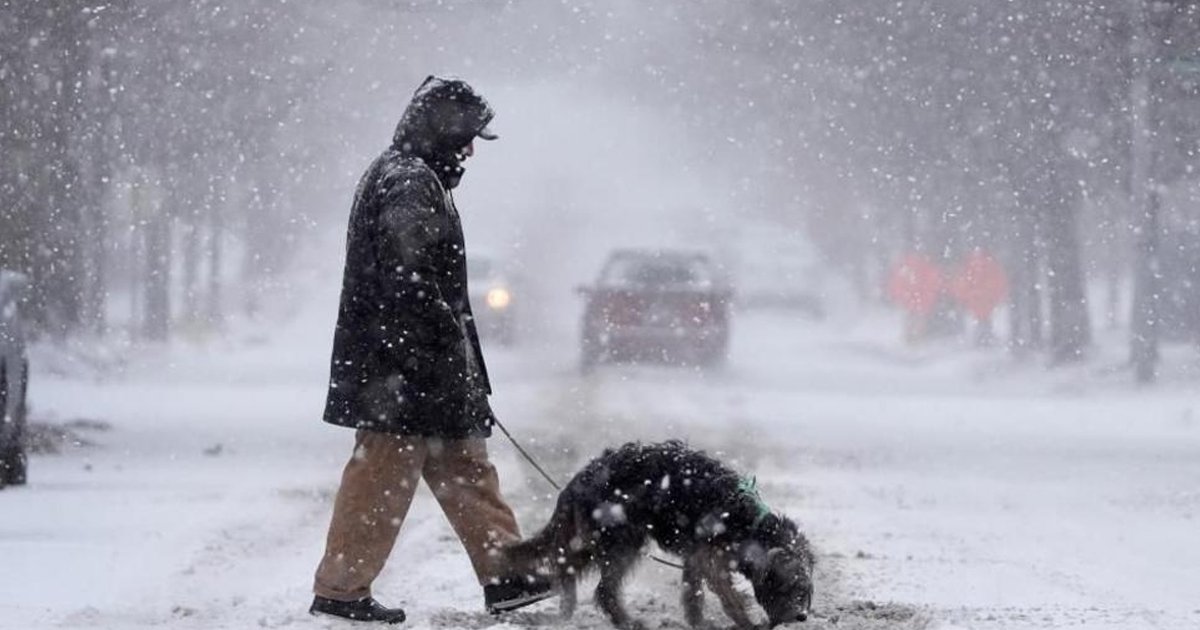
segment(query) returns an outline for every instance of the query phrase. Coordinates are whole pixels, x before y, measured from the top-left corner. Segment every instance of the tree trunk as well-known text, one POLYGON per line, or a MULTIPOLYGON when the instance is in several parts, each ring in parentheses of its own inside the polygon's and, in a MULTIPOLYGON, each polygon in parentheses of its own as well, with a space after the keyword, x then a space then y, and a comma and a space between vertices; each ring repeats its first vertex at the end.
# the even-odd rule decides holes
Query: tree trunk
POLYGON ((199 296, 200 232, 194 216, 183 225, 183 242, 181 278, 183 316, 189 320, 200 320, 199 296))
POLYGON ((1091 333, 1085 287, 1085 275, 1082 269, 1073 198, 1065 189, 1072 184, 1060 173, 1055 173, 1050 188, 1054 193, 1047 201, 1043 218, 1045 236, 1047 279, 1049 298, 1049 347, 1052 364, 1079 361, 1091 339, 1091 333))
POLYGON ((48 212, 39 251, 44 252, 35 258, 35 273, 46 293, 48 322, 61 334, 77 329, 82 320, 83 282, 86 272, 81 244, 84 238, 81 206, 83 202, 81 170, 71 150, 80 127, 82 90, 89 55, 86 46, 88 35, 85 21, 76 6, 49 10, 45 16, 51 46, 58 52, 58 58, 48 65, 57 82, 39 97, 48 99, 42 106, 47 120, 45 139, 47 153, 42 172, 46 188, 48 212))
POLYGON ((144 230, 145 246, 145 291, 143 329, 144 338, 154 341, 166 341, 169 334, 170 308, 170 223, 161 208, 153 208, 154 212, 146 221, 144 230))
POLYGON ((1155 43, 1150 34, 1145 4, 1139 0, 1130 0, 1131 24, 1130 52, 1135 69, 1130 88, 1132 139, 1131 143, 1132 163, 1131 185, 1135 242, 1133 278, 1134 282, 1130 329, 1130 359, 1137 382, 1146 384, 1155 381, 1158 361, 1158 258, 1159 202, 1155 184, 1155 148, 1153 144, 1155 113, 1153 106, 1155 93, 1150 64, 1154 56, 1155 43))
POLYGON ((1008 269, 1011 283, 1010 300, 1009 344, 1011 353, 1019 357, 1042 346, 1041 321, 1040 261, 1037 245, 1037 228, 1032 200, 1020 199, 1014 211, 1014 229, 1010 244, 1008 269))
POLYGON ((1133 310, 1131 316, 1131 345, 1130 356, 1137 382, 1145 384, 1156 380, 1159 355, 1158 343, 1159 339, 1158 307, 1159 301, 1158 254, 1159 192, 1153 189, 1147 191, 1145 208, 1139 215, 1136 250, 1133 299, 1133 310))
POLYGON ((208 209, 208 221, 209 240, 207 244, 208 258, 208 282, 205 307, 206 315, 211 325, 219 328, 223 322, 223 307, 221 273, 223 262, 222 256, 223 224, 223 207, 220 203, 221 195, 214 195, 214 202, 208 209))

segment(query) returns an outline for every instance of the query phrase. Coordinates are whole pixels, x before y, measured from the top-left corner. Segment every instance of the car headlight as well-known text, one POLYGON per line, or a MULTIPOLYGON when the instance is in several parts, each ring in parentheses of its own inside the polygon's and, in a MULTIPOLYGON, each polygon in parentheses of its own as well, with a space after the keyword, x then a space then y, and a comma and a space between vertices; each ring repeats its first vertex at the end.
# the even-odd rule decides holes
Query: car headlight
POLYGON ((508 307, 511 301, 511 296, 508 290, 503 288, 491 288, 486 295, 486 302, 489 307, 495 310, 502 310, 508 307))

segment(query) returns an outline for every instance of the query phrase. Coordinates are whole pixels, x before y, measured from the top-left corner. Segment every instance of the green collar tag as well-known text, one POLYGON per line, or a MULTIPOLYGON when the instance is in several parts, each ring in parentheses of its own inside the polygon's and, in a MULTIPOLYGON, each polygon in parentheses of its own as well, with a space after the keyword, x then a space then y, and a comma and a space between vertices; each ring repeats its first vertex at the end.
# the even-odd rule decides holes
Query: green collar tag
POLYGON ((757 482, 756 477, 740 477, 738 484, 738 490, 754 502, 757 512, 754 520, 752 526, 758 526, 766 516, 770 514, 771 510, 762 499, 757 489, 757 482))

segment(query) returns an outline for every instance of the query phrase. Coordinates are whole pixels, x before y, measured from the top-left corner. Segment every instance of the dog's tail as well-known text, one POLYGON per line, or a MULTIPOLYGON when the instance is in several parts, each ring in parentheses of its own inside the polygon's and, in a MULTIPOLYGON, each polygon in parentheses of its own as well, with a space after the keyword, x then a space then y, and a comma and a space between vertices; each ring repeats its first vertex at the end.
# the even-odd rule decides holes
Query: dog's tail
POLYGON ((560 505, 553 513, 548 523, 533 536, 525 540, 501 547, 500 551, 511 570, 518 573, 557 573, 556 567, 564 565, 572 554, 571 541, 575 538, 576 520, 569 510, 560 505))

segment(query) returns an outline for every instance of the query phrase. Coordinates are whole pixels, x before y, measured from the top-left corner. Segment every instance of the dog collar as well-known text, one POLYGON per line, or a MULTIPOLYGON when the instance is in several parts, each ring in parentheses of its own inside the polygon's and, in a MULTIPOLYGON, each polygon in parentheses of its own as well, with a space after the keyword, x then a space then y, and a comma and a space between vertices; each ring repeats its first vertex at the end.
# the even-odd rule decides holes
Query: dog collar
POLYGON ((756 477, 740 477, 738 484, 738 490, 745 496, 752 500, 756 509, 756 515, 752 523, 752 527, 757 527, 771 512, 770 508, 766 505, 758 491, 756 477))

